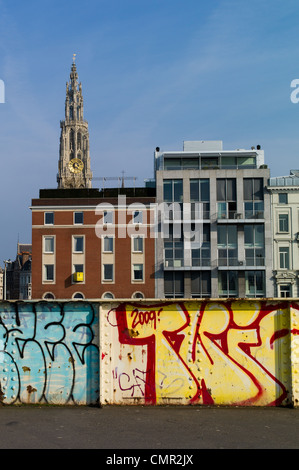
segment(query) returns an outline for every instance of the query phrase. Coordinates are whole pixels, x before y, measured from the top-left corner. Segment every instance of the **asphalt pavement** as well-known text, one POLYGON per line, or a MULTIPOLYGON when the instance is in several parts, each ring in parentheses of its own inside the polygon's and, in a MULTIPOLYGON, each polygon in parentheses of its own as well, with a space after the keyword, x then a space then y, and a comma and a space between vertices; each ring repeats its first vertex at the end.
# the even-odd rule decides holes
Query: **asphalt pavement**
MULTIPOLYGON (((283 408, 245 408, 180 406, 176 407, 124 406, 82 407, 36 406, 0 406, 0 449, 100 449, 104 451, 104 455, 115 459, 123 454, 120 450, 134 451, 134 455, 139 455, 138 450, 145 450, 156 455, 158 451, 167 450, 175 453, 182 449, 188 455, 188 449, 196 451, 206 449, 299 449, 299 409, 283 408)), ((112 462, 107 463, 126 463, 136 467, 133 462, 112 462)))

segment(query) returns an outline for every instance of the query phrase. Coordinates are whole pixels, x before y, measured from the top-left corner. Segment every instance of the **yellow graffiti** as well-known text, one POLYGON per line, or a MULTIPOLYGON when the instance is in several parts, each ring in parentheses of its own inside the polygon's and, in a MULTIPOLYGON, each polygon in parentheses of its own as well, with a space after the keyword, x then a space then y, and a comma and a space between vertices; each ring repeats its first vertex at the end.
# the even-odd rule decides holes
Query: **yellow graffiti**
MULTIPOLYGON (((139 378, 143 369, 143 383, 155 398, 157 404, 168 402, 180 403, 247 405, 274 405, 286 402, 290 380, 290 362, 289 346, 290 340, 289 307, 278 303, 273 305, 269 302, 233 300, 234 301, 200 301, 152 304, 148 305, 132 304, 122 304, 122 312, 128 333, 126 337, 120 336, 120 342, 132 345, 134 352, 141 348, 146 352, 148 360, 146 371, 136 359, 135 365, 139 378)), ((136 369, 130 363, 131 371, 136 369)), ((130 390, 134 395, 134 386, 130 390)))

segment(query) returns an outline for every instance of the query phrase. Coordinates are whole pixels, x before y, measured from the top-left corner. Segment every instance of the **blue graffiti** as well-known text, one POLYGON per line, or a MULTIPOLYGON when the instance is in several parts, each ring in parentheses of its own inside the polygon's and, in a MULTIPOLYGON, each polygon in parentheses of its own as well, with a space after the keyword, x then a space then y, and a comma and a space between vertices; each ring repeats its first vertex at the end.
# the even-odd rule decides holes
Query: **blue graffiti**
POLYGON ((5 404, 24 403, 75 404, 99 404, 99 318, 97 306, 87 302, 66 302, 8 303, 0 303, 0 401, 5 404))

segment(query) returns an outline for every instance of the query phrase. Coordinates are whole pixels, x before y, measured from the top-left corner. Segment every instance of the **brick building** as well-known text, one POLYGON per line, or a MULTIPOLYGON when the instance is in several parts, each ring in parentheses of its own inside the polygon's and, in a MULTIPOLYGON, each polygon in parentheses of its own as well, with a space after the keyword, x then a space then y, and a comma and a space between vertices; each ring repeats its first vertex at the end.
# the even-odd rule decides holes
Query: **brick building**
POLYGON ((146 297, 150 298, 155 296, 155 281, 154 277, 155 261, 155 239, 150 236, 150 214, 155 209, 151 206, 155 200, 151 189, 143 188, 135 188, 136 196, 127 196, 131 191, 131 187, 119 190, 126 199, 126 204, 119 208, 118 190, 107 189, 103 192, 96 189, 50 190, 41 190, 39 199, 32 199, 32 256, 33 260, 32 279, 32 298, 115 298, 146 297))

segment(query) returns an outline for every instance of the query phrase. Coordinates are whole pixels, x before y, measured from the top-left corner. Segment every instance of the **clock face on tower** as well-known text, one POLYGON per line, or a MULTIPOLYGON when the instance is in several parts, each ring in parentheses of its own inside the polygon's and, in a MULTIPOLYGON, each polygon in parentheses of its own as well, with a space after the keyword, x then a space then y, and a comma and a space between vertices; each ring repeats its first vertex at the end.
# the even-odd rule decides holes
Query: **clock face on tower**
POLYGON ((83 161, 82 160, 78 158, 73 158, 75 159, 71 159, 69 163, 69 168, 72 173, 81 173, 84 167, 83 161))

